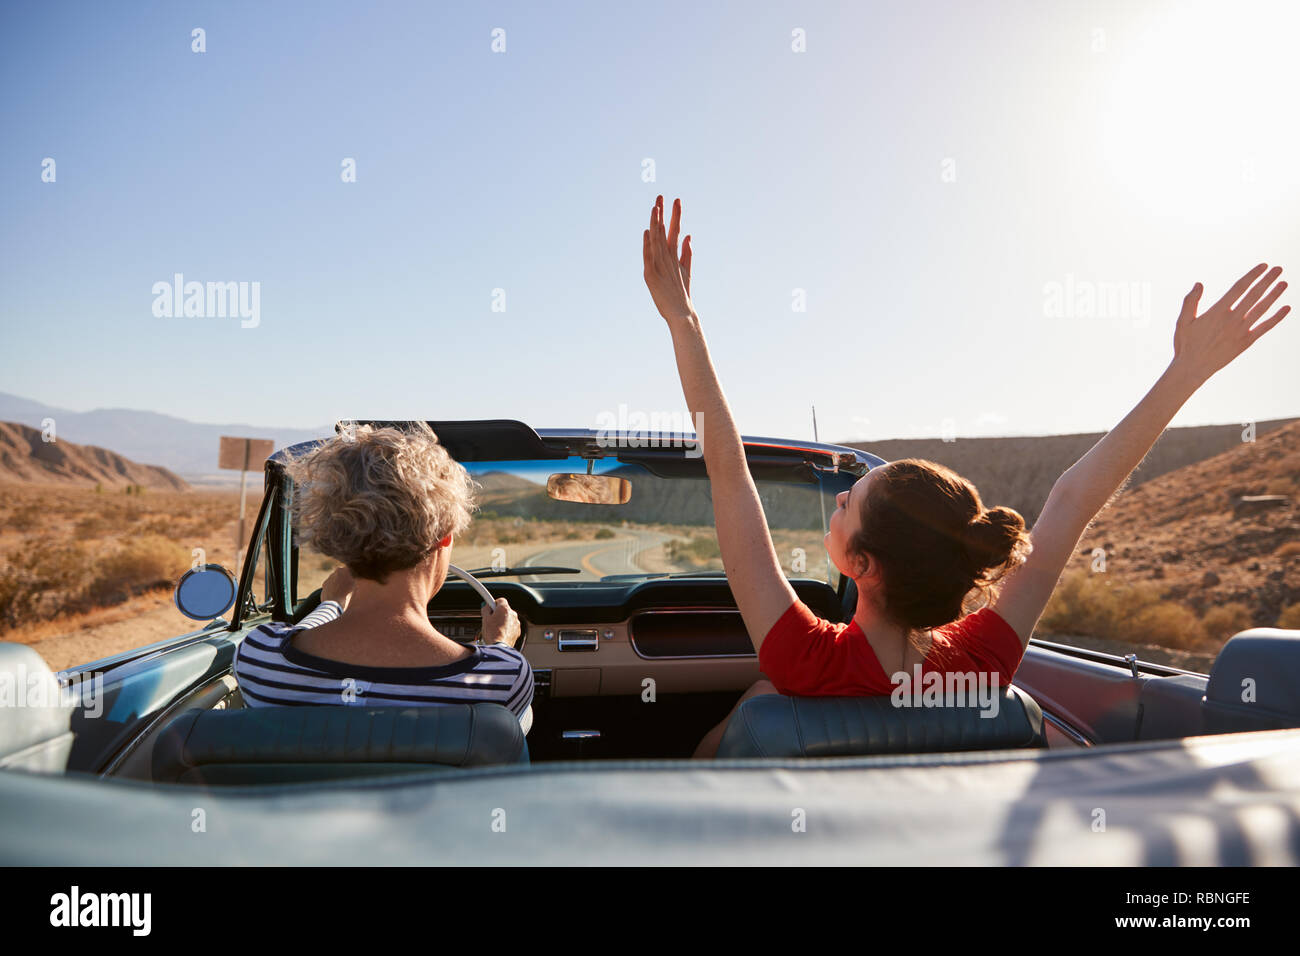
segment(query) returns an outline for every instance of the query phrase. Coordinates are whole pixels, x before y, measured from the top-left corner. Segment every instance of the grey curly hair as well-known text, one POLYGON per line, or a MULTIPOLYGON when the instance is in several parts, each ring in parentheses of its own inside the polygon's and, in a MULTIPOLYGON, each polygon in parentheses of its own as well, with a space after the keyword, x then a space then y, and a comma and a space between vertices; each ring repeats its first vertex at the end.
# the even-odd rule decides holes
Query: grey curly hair
POLYGON ((447 535, 458 535, 468 528, 474 511, 477 486, 465 468, 451 457, 427 423, 413 422, 402 427, 348 426, 340 435, 285 464, 294 485, 293 507, 299 541, 345 564, 354 576, 384 583, 389 573, 414 567, 432 553, 447 535))

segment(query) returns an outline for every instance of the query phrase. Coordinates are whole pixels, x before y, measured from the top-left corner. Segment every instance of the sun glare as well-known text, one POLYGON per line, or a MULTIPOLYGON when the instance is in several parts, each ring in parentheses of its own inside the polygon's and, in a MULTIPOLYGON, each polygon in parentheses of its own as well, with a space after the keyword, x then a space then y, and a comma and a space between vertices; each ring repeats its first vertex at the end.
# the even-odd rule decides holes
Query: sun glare
POLYGON ((1193 8, 1171 7, 1142 16, 1120 31, 1111 49, 1113 64, 1107 71, 1097 117, 1107 164, 1117 185, 1129 190, 1153 212, 1176 216, 1191 204, 1206 208, 1251 206, 1278 199, 1279 187, 1292 192, 1298 176, 1289 158, 1298 144, 1292 102, 1279 109, 1279 101, 1292 98, 1297 87, 1290 48, 1300 26, 1300 6, 1276 5, 1253 16, 1237 4, 1193 8))

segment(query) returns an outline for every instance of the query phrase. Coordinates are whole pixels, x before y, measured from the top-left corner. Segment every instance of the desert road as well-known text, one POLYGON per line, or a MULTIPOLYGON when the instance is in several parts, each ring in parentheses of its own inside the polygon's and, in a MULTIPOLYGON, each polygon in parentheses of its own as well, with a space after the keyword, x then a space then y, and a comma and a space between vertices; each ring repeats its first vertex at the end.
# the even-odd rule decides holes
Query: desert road
POLYGON ((555 544, 532 554, 520 562, 520 566, 556 566, 580 568, 583 575, 521 575, 520 580, 525 583, 536 583, 543 580, 580 580, 598 578, 609 574, 634 573, 638 570, 651 571, 663 571, 664 567, 646 567, 642 562, 642 555, 672 539, 672 535, 659 532, 630 529, 623 529, 617 538, 600 540, 555 544))

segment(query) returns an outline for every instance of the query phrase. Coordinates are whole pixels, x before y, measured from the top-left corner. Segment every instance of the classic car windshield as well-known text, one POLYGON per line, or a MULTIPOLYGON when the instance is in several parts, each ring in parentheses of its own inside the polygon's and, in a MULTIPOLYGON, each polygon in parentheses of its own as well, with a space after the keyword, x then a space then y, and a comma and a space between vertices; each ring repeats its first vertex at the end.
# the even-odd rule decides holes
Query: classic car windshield
MULTIPOLYGON (((555 474, 587 474, 589 462, 577 456, 567 460, 475 462, 464 463, 479 486, 479 508, 468 531, 454 541, 450 561, 465 570, 488 569, 511 572, 497 576, 528 582, 588 582, 616 576, 723 573, 714 524, 711 488, 701 463, 688 477, 658 467, 609 458, 593 461, 590 474, 626 478, 631 494, 623 504, 594 504, 557 500, 547 494, 548 479, 555 474), (528 573, 529 568, 572 568, 576 573, 528 573)), ((835 495, 852 485, 853 475, 820 473, 797 480, 756 479, 779 561, 787 577, 819 579, 837 588, 840 574, 829 561, 823 544, 824 524, 835 509, 835 495)), ((297 598, 307 594, 320 584, 336 563, 304 546, 300 551, 297 598)))

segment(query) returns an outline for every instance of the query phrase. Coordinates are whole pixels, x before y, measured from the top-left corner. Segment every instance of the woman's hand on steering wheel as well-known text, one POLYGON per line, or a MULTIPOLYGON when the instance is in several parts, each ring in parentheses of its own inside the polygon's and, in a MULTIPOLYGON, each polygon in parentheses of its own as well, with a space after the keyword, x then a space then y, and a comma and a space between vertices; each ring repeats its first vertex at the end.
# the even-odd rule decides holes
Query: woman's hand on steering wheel
POLYGON ((491 610, 485 605, 481 610, 483 620, 482 641, 485 645, 499 642, 503 642, 513 647, 517 644, 521 631, 519 617, 502 596, 495 599, 495 607, 491 610))

